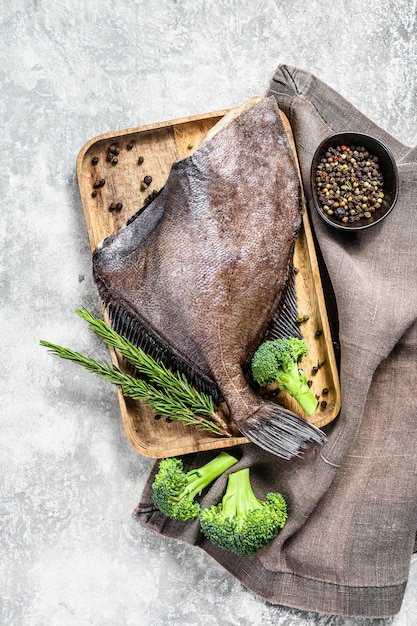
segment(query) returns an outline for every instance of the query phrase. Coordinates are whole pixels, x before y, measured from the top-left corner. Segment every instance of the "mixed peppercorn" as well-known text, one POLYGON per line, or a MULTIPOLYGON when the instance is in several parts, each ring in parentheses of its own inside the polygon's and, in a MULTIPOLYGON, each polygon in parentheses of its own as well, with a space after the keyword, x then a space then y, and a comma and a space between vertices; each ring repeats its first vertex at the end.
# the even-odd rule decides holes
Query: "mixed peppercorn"
POLYGON ((333 147, 329 147, 318 163, 315 174, 315 181, 318 198, 321 210, 327 215, 344 223, 349 223, 370 219, 375 212, 380 208, 384 197, 383 185, 384 181, 380 169, 378 157, 371 154, 364 146, 344 145, 338 145, 333 147))

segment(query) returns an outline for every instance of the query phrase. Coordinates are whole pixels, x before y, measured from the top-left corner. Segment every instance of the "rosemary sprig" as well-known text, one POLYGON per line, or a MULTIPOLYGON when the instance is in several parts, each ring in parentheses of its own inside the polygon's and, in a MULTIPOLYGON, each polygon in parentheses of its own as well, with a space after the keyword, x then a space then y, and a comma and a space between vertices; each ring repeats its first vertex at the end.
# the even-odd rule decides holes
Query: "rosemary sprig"
POLYGON ((103 339, 106 344, 116 348, 125 359, 136 368, 139 373, 144 375, 153 383, 162 388, 168 390, 171 395, 176 397, 195 413, 211 418, 215 412, 211 396, 199 392, 191 386, 184 375, 178 372, 174 372, 167 368, 162 362, 158 362, 128 340, 116 332, 102 320, 93 316, 85 307, 75 311, 79 316, 89 323, 91 330, 103 339))
POLYGON ((136 399, 142 400, 147 406, 151 406, 157 414, 161 414, 170 419, 180 421, 187 425, 193 425, 202 430, 209 431, 217 435, 226 436, 232 436, 227 425, 221 417, 215 410, 212 399, 209 395, 198 391, 192 387, 183 374, 169 370, 164 364, 155 360, 109 327, 104 321, 94 317, 84 307, 76 311, 78 315, 88 322, 92 331, 103 339, 105 343, 117 349, 128 362, 135 366, 138 373, 146 375, 146 380, 136 378, 123 372, 118 368, 109 364, 102 364, 75 351, 41 340, 40 344, 47 348, 55 355, 73 362, 117 385, 121 388, 123 395, 136 399))

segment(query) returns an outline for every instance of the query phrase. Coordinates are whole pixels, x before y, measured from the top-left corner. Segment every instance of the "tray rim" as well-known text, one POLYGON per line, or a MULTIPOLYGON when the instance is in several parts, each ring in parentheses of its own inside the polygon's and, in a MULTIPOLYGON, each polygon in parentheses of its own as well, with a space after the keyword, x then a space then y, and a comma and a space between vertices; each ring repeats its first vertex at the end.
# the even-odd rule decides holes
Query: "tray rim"
POLYGON ((97 143, 116 137, 123 137, 134 134, 162 129, 168 127, 177 126, 200 121, 217 117, 222 117, 234 108, 229 108, 207 113, 193 115, 188 117, 177 118, 128 128, 105 132, 97 135, 87 140, 79 151, 76 160, 76 168, 77 176, 82 173, 82 162, 85 155, 90 148, 97 143))

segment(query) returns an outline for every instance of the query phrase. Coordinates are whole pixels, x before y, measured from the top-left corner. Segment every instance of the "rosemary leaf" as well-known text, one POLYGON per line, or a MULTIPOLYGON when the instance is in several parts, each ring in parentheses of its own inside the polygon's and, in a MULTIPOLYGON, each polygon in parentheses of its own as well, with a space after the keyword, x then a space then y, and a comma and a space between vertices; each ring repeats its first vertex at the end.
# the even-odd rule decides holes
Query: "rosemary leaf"
MULTIPOLYGON (((217 435, 225 435, 223 428, 217 422, 217 417, 213 409, 210 415, 195 413, 193 407, 188 406, 177 394, 171 394, 169 389, 162 389, 142 380, 125 373, 110 364, 102 364, 75 351, 46 341, 41 339, 40 344, 45 347, 53 354, 83 367, 89 371, 102 377, 113 384, 120 386, 123 395, 142 401, 148 406, 152 407, 156 413, 160 413, 171 420, 176 420, 188 425, 193 425, 202 430, 208 431, 217 435)), ((206 405, 208 407, 213 404, 210 397, 206 405)))
POLYGON ((156 361, 142 350, 134 345, 124 337, 120 335, 102 320, 95 317, 84 307, 75 311, 80 317, 89 323, 91 330, 103 339, 106 344, 115 348, 122 354, 124 358, 136 368, 138 372, 147 376, 150 381, 159 387, 169 390, 171 396, 175 396, 187 406, 196 414, 210 418, 214 412, 214 406, 211 396, 197 391, 182 373, 170 371, 161 361, 156 361))

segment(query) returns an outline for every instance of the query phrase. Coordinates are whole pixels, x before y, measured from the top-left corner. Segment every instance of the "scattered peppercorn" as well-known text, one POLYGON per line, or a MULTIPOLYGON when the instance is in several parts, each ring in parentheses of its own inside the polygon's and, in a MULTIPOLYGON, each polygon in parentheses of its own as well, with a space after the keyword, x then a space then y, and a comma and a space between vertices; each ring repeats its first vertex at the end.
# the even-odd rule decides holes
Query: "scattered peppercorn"
POLYGON ((143 156, 139 156, 138 161, 137 160, 138 165, 140 165, 144 162, 144 158, 143 156))
POLYGON ((321 158, 315 173, 315 181, 317 194, 320 207, 325 214, 344 223, 351 223, 371 218, 374 212, 380 208, 384 198, 383 185, 383 177, 380 169, 378 157, 373 155, 363 146, 346 146, 342 145, 328 148, 321 158))
POLYGON ((93 198, 97 196, 97 191, 95 190, 93 190, 91 195, 93 198))
POLYGON ((325 364, 325 361, 321 361, 323 362, 318 362, 317 365, 313 366, 312 369, 312 373, 315 374, 316 374, 321 367, 325 364))
POLYGON ((132 141, 130 142, 126 145, 126 149, 129 151, 133 149, 134 145, 134 142, 132 141))
POLYGON ((117 203, 112 202, 109 206, 109 211, 113 212, 114 211, 119 211, 123 208, 123 204, 121 203, 117 203))
POLYGON ((327 406, 327 402, 324 400, 323 399, 320 403, 320 405, 321 409, 325 409, 327 406))
POLYGON ((159 193, 157 190, 153 190, 152 193, 147 196, 144 201, 144 206, 148 206, 155 198, 158 194, 159 193))
POLYGON ((101 179, 101 180, 94 182, 93 187, 96 189, 104 186, 105 184, 105 179, 101 179))
POLYGON ((323 331, 319 329, 315 331, 315 335, 316 337, 320 337, 322 335, 323 331))
POLYGON ((323 388, 322 393, 322 395, 327 395, 329 393, 329 389, 327 388, 323 388))
POLYGON ((144 177, 143 181, 146 185, 150 185, 152 181, 152 176, 148 175, 144 177))
POLYGON ((106 157, 106 161, 112 163, 110 164, 115 165, 118 163, 117 154, 118 156, 120 152, 119 150, 115 144, 113 144, 108 147, 106 157))
POLYGON ((313 382, 310 378, 308 381, 307 379, 307 386, 310 387, 312 386, 313 382))
POLYGON ((92 164, 95 165, 99 162, 99 157, 95 156, 92 159, 92 164))

